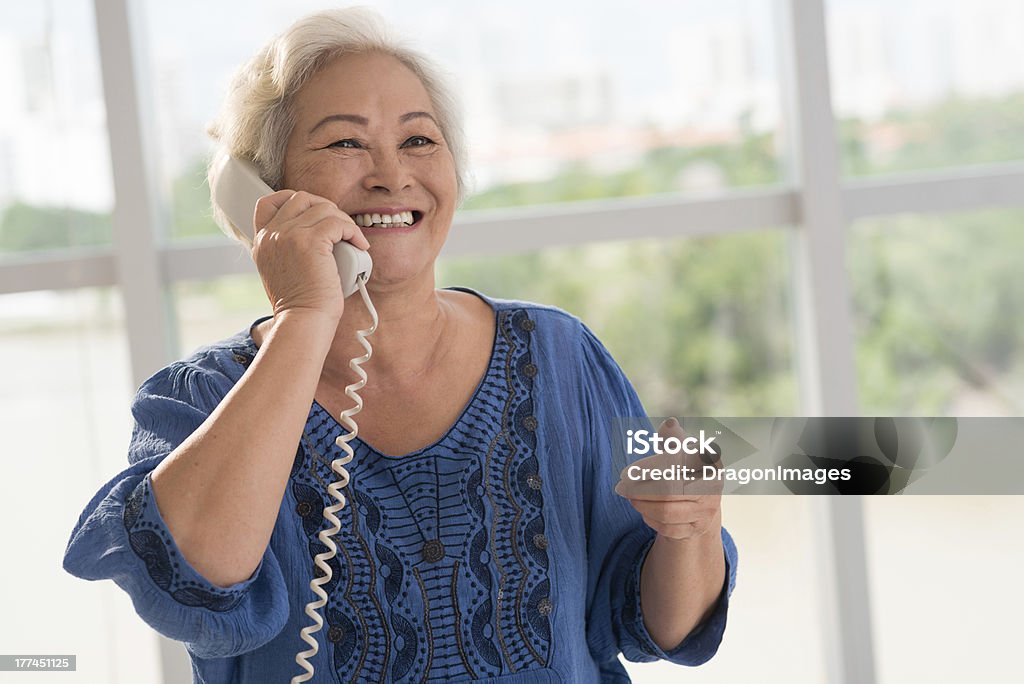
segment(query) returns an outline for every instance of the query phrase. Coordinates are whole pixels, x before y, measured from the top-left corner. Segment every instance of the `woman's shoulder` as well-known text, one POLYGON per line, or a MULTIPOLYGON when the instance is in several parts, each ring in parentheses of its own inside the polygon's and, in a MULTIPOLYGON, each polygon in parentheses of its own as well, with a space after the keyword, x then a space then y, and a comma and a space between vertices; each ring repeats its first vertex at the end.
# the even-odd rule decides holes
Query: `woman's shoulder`
POLYGON ((558 332, 564 334, 580 335, 586 328, 582 321, 575 315, 556 306, 531 301, 494 297, 472 289, 463 287, 447 288, 468 293, 485 301, 494 311, 500 320, 505 320, 521 327, 529 328, 529 332, 536 330, 542 333, 558 332))
POLYGON ((139 389, 139 395, 158 394, 165 396, 174 396, 185 391, 192 396, 198 394, 221 395, 238 381, 254 358, 257 350, 250 333, 251 325, 230 336, 200 346, 181 358, 172 362, 149 377, 139 389))
POLYGON ((530 301, 492 297, 468 288, 451 288, 472 294, 487 302, 495 312, 498 325, 507 331, 519 334, 529 334, 536 344, 547 348, 552 356, 564 361, 571 357, 582 359, 611 359, 609 353, 593 331, 577 315, 556 306, 530 301))

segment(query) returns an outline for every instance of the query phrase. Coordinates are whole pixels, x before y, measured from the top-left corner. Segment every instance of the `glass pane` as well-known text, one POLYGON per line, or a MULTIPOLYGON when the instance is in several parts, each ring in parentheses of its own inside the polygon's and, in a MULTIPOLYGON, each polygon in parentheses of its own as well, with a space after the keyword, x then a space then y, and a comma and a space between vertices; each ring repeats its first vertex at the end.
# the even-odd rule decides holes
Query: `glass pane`
POLYGON ((1019 532, 1024 515, 1024 496, 874 496, 864 497, 867 552, 871 582, 870 598, 879 684, 899 684, 907 682, 1013 681, 1019 671, 1019 610, 1024 604, 1024 585, 1012 579, 1024 573, 1024 540, 1019 532))
MULTIPOLYGON (((73 525, 97 489, 127 465, 126 451, 131 429, 129 406, 132 393, 120 295, 108 288, 69 292, 38 292, 0 296, 0 357, 6 360, 0 391, 0 414, 4 415, 0 451, 4 456, 4 473, 0 480, 0 516, 5 559, 0 577, 0 601, 4 607, 4 619, 0 621, 0 641, 8 654, 77 654, 77 682, 158 681, 155 635, 136 616, 129 598, 111 582, 84 582, 62 571, 62 558, 73 525)), ((69 681, 66 673, 34 673, 32 681, 69 681)))
POLYGON ((254 274, 223 276, 214 280, 178 282, 172 288, 178 324, 179 356, 184 358, 197 348, 231 336, 249 327, 257 318, 271 314, 271 308, 258 276, 254 274))
POLYGON ((0 104, 0 259, 4 254, 110 243, 113 196, 105 113, 92 4, 87 0, 69 0, 58 3, 13 2, 0 4, 0 104))
POLYGON ((681 682, 704 684, 729 684, 737 682, 785 682, 789 684, 817 684, 827 681, 824 634, 821 622, 820 587, 818 576, 815 518, 812 497, 756 496, 726 496, 722 504, 724 524, 736 542, 739 555, 737 584, 732 597, 725 634, 718 652, 710 662, 695 668, 685 668, 663 661, 647 664, 623 662, 637 684, 677 684, 681 682), (765 673, 786 673, 778 677, 765 673))
POLYGON ((514 256, 441 260, 438 283, 472 287, 492 296, 542 302, 560 307, 580 317, 597 334, 629 376, 651 415, 793 415, 799 410, 788 290, 789 260, 783 231, 765 231, 713 238, 639 241, 554 249, 514 256))
POLYGON ((858 176, 977 163, 1024 159, 1024 41, 1020 41, 1020 27, 1024 25, 1024 4, 1018 0, 917 0, 910 2, 887 2, 883 0, 828 0, 828 34, 834 110, 840 121, 844 173, 858 176))
POLYGON ((852 227, 849 259, 854 294, 858 376, 862 411, 867 415, 1024 416, 1024 243, 1024 211, 993 210, 939 217, 908 215, 861 220, 852 227))
MULTIPOLYGON (((724 0, 671 3, 651 0, 633 4, 628 12, 613 3, 525 1, 510 5, 453 0, 422 4, 380 0, 367 2, 451 73, 464 104, 476 192, 467 209, 670 192, 694 192, 780 181, 776 149, 779 107, 771 4, 724 0), (451 26, 461 27, 454 40, 451 26)), ((208 3, 190 0, 174 3, 146 2, 147 32, 165 186, 172 188, 173 238, 216 233, 209 214, 202 159, 209 149, 204 128, 217 112, 233 70, 292 20, 324 5, 310 0, 283 4, 268 1, 208 3)))

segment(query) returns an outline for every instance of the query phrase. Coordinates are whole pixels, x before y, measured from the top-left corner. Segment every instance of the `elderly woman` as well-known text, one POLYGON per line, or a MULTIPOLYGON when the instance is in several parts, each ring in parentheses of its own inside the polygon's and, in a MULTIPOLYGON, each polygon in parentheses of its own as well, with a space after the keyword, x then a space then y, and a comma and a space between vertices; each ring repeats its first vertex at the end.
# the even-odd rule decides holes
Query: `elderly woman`
POLYGON ((129 593, 140 616, 162 634, 186 643, 197 682, 280 682, 303 672, 296 663, 314 576, 327 493, 336 438, 347 432, 334 417, 352 404, 343 389, 357 379, 348 362, 363 353, 354 332, 370 322, 360 297, 344 300, 331 247, 341 240, 369 250, 375 266, 367 286, 380 318, 365 388, 341 524, 314 665, 316 681, 628 682, 618 658, 697 665, 713 656, 722 638, 736 567, 736 548, 721 524, 719 496, 631 501, 616 495, 608 427, 613 417, 644 415, 637 395, 603 346, 579 320, 552 307, 493 299, 469 290, 435 288, 434 269, 464 187, 464 146, 452 100, 431 64, 389 37, 372 14, 347 9, 309 15, 273 41, 239 73, 215 133, 227 154, 253 160, 274 192, 257 202, 252 253, 273 311, 246 330, 166 367, 144 383, 133 404, 134 426, 127 468, 105 485, 89 503, 74 530, 65 557, 66 570, 86 579, 112 578, 129 593))

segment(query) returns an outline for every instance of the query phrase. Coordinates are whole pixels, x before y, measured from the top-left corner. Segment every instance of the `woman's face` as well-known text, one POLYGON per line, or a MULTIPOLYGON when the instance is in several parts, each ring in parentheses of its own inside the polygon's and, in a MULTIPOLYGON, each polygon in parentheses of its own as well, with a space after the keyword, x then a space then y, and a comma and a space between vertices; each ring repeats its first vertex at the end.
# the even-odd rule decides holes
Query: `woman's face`
POLYGON ((295 96, 295 126, 287 142, 283 188, 307 191, 328 198, 360 225, 371 246, 370 253, 374 262, 372 281, 379 287, 433 274, 434 262, 447 236, 455 209, 457 186, 453 157, 437 123, 431 101, 419 78, 398 60, 382 53, 366 53, 339 57, 313 76, 295 96), (383 215, 408 219, 411 212, 414 222, 366 225, 370 221, 384 221, 383 215))

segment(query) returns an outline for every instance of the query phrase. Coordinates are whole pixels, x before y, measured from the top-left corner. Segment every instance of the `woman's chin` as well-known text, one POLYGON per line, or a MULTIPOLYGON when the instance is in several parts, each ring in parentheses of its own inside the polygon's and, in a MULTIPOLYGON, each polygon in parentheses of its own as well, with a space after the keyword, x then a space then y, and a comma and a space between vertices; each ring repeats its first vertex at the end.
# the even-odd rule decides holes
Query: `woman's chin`
POLYGON ((432 265, 424 265, 421 260, 415 264, 392 259, 380 266, 375 260, 371 277, 368 286, 371 290, 388 291, 421 284, 425 280, 433 281, 433 270, 432 265))

